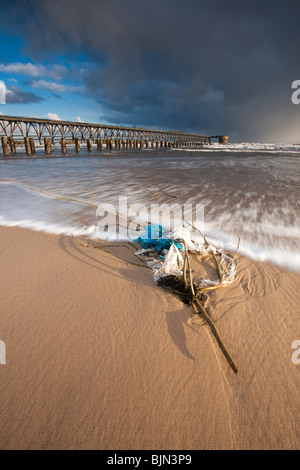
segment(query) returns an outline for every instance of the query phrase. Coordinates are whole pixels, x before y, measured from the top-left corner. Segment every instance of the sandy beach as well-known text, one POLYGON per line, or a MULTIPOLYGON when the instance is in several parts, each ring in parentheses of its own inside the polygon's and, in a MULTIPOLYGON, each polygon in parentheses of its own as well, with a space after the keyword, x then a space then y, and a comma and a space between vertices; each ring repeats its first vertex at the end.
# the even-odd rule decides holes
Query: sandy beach
MULTIPOLYGON (((169 449, 178 450, 207 449, 300 449, 299 367, 292 362, 292 342, 300 338, 299 320, 300 278, 298 274, 267 264, 254 262, 240 256, 238 260, 238 275, 235 283, 210 295, 207 308, 239 368, 239 375, 233 374, 205 322, 193 316, 193 311, 172 294, 154 284, 150 270, 129 264, 101 251, 79 247, 71 237, 51 235, 19 228, 1 228, 0 340, 6 343, 6 364, 0 365, 0 449, 136 449, 169 449)), ((110 248, 123 257, 131 256, 125 248, 110 248)))

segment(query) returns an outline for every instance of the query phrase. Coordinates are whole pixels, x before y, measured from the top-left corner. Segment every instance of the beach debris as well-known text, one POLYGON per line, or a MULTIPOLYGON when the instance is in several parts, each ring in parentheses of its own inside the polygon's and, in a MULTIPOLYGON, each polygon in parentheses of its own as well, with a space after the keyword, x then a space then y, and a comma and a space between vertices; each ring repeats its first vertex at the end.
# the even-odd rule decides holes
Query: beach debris
MULTIPOLYGON (((163 287, 180 296, 183 303, 188 304, 186 305, 191 305, 194 299, 190 287, 184 281, 183 277, 171 274, 160 278, 157 283, 157 285, 163 287)), ((205 295, 198 292, 199 300, 203 300, 205 295)), ((198 286, 195 284, 193 285, 195 292, 199 291, 198 290, 198 286)))
MULTIPOLYGON (((98 241, 83 239, 72 235, 75 242, 86 248, 90 247, 101 250, 107 253, 108 248, 124 247, 129 250, 132 255, 136 257, 136 261, 125 259, 119 255, 110 251, 109 254, 130 264, 140 267, 151 269, 153 274, 153 279, 157 285, 170 291, 180 297, 181 301, 188 305, 193 305, 194 313, 204 319, 209 326, 223 354, 234 373, 238 374, 238 368, 227 349, 214 322, 202 304, 203 300, 207 299, 206 293, 231 284, 235 279, 237 272, 237 265, 236 261, 240 243, 240 236, 237 231, 238 241, 236 252, 234 255, 212 245, 200 231, 186 219, 182 210, 182 224, 169 230, 162 225, 128 218, 116 213, 118 225, 123 217, 123 223, 136 224, 138 231, 143 227, 144 231, 137 237, 131 241, 127 239, 127 243, 102 244, 98 241), (202 278, 193 280, 193 271, 191 265, 191 255, 205 258, 212 257, 219 279, 202 278), (191 233, 199 232, 201 239, 192 237, 191 233), (137 250, 136 244, 140 244, 141 249, 137 250)), ((70 202, 82 204, 92 207, 96 214, 99 206, 94 203, 94 192, 92 202, 81 201, 77 199, 54 195, 35 188, 30 189, 55 198, 70 202)), ((175 191, 171 194, 163 190, 158 184, 154 182, 161 194, 175 199, 182 209, 182 204, 175 191)), ((145 187, 153 195, 153 191, 145 187)), ((159 200, 158 194, 154 197, 159 200)), ((136 212, 139 220, 140 214, 136 212)))
MULTIPOLYGON (((195 243, 191 240, 189 230, 185 227, 174 228, 167 238, 167 231, 162 227, 154 227, 154 235, 161 234, 161 239, 154 239, 152 247, 152 241, 149 237, 150 230, 148 226, 146 232, 135 241, 144 240, 147 235, 147 248, 152 250, 155 246, 156 252, 152 252, 152 257, 148 258, 148 262, 153 272, 153 278, 157 285, 169 290, 180 297, 184 304, 193 305, 196 314, 205 319, 218 343, 219 346, 231 368, 237 374, 238 368, 228 351, 215 324, 204 308, 201 302, 204 298, 204 293, 208 291, 217 289, 233 282, 237 271, 236 259, 239 246, 240 238, 238 233, 238 247, 234 256, 224 252, 204 242, 201 246, 195 243), (195 253, 207 255, 212 255, 219 278, 218 280, 213 280, 204 278, 196 283, 193 282, 190 253, 195 253), (166 247, 169 242, 170 246, 168 253, 164 258, 163 262, 161 261, 159 247, 166 247), (157 267, 160 262, 161 266, 157 267)), ((141 251, 137 253, 144 255, 146 253, 141 251)))

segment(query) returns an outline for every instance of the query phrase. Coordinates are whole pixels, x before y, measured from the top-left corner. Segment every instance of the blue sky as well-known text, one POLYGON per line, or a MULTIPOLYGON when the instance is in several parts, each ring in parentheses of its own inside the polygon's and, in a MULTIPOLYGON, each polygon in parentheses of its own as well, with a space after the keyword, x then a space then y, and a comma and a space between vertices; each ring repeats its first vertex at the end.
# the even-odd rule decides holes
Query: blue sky
POLYGON ((92 64, 88 64, 78 56, 76 63, 67 60, 62 57, 57 57, 54 63, 42 61, 34 62, 24 51, 24 42, 21 37, 8 35, 0 33, 0 43, 6 46, 1 48, 0 65, 0 79, 5 83, 7 90, 7 103, 0 106, 0 112, 8 115, 46 117, 58 117, 62 119, 75 121, 80 119, 89 122, 98 122, 103 111, 100 104, 91 98, 86 98, 83 77, 87 69, 92 68, 92 64))
POLYGON ((1 0, 3 14, 0 18, 0 79, 7 85, 7 104, 0 106, 0 113, 10 115, 46 117, 56 117, 66 120, 124 125, 190 132, 208 135, 229 134, 231 141, 300 142, 300 107, 291 103, 291 84, 300 78, 299 50, 300 30, 298 23, 300 4, 291 0, 254 0, 250 2, 211 0, 156 0, 149 2, 139 0, 63 0, 1 0))

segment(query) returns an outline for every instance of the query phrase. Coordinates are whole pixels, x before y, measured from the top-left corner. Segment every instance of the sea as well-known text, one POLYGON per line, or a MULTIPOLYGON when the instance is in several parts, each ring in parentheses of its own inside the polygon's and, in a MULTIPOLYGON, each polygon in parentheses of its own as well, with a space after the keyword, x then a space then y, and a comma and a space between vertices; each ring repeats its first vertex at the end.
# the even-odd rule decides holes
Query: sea
POLYGON ((137 236, 144 226, 137 222, 143 212, 136 207, 146 207, 151 215, 150 205, 179 203, 193 211, 196 206, 202 208, 202 219, 201 232, 209 242, 220 248, 235 251, 240 238, 239 252, 252 260, 266 261, 294 271, 300 271, 300 145, 252 143, 231 143, 227 144, 211 143, 201 147, 104 150, 100 152, 94 147, 91 153, 82 147, 80 154, 76 154, 73 148, 63 155, 59 146, 54 146, 51 156, 46 156, 42 146, 37 146, 35 155, 27 156, 23 148, 18 148, 16 155, 4 157, 0 155, 0 226, 21 227, 61 235, 80 235, 93 238, 117 239, 105 220, 105 216, 118 214, 120 199, 129 209, 128 218, 133 217, 137 236))

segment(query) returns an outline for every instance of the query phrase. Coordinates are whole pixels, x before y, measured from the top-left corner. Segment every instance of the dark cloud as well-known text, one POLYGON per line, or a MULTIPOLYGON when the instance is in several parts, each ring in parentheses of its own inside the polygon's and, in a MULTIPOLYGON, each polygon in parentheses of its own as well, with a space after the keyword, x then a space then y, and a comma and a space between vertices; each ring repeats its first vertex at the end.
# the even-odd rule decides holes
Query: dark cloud
POLYGON ((6 90, 6 104, 19 104, 38 103, 44 101, 44 98, 37 95, 35 93, 26 91, 16 86, 11 86, 10 88, 6 90))
POLYGON ((62 99, 63 98, 59 95, 55 93, 52 93, 52 95, 53 97, 58 99, 62 99))
POLYGON ((292 81, 300 78, 299 55, 298 50, 300 31, 298 24, 300 4, 294 1, 256 0, 250 2, 214 0, 154 0, 147 2, 136 0, 52 0, 17 0, 13 2, 2 2, 6 15, 1 29, 23 35, 24 41, 24 53, 37 61, 63 56, 70 60, 76 60, 81 54, 92 66, 83 77, 87 94, 102 105, 106 118, 110 122, 132 124, 154 127, 173 128, 209 134, 227 132, 239 139, 258 139, 270 136, 270 121, 277 124, 280 133, 280 122, 290 120, 300 125, 300 111, 293 108, 290 89, 292 81), (278 116, 274 122, 274 113, 278 116))

